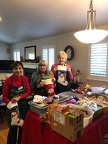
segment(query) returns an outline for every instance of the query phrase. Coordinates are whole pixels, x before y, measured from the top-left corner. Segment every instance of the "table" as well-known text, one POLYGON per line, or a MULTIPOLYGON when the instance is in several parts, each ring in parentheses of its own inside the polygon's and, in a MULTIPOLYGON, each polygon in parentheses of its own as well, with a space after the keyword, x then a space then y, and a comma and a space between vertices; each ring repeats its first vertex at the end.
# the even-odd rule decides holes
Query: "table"
POLYGON ((84 129, 84 133, 83 134, 77 141, 73 142, 70 141, 64 137, 60 135, 51 129, 51 127, 48 123, 43 129, 40 123, 40 119, 39 116, 29 110, 27 113, 24 123, 22 137, 22 144, 100 144, 101 139, 108 133, 108 113, 105 114, 94 120, 93 121, 91 124, 84 129))

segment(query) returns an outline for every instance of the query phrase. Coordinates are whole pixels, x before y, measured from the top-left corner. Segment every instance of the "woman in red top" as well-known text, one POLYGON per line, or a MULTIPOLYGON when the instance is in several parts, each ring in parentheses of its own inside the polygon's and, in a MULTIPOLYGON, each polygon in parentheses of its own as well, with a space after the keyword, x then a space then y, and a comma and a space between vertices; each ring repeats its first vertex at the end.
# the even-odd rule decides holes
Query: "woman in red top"
MULTIPOLYGON (((12 69, 12 73, 14 74, 6 79, 4 84, 2 93, 3 97, 3 100, 6 104, 7 106, 10 101, 13 103, 18 102, 19 110, 19 111, 21 118, 22 119, 24 120, 26 113, 28 110, 28 104, 26 98, 30 93, 30 88, 28 80, 26 76, 22 75, 23 71, 23 66, 22 62, 18 61, 14 61, 11 67, 12 69)), ((16 125, 11 125, 11 110, 7 108, 6 109, 7 119, 9 127, 8 137, 7 138, 7 144, 16 144, 17 138, 17 130, 18 126, 16 125)), ((19 127, 18 142, 18 144, 22 143, 21 142, 22 127, 19 127)))

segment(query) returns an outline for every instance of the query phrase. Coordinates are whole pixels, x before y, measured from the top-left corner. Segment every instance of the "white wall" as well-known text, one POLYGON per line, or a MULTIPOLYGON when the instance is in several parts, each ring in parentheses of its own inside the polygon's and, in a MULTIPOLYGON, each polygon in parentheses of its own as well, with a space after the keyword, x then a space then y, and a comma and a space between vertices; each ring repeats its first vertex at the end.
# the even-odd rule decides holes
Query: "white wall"
MULTIPOLYGON (((37 56, 41 56, 41 47, 43 46, 50 45, 54 45, 56 46, 56 50, 55 54, 57 58, 57 52, 58 53, 60 50, 64 50, 67 45, 69 45, 73 46, 75 55, 74 54, 74 58, 70 61, 67 61, 67 63, 69 63, 72 67, 74 73, 77 69, 81 69, 80 70, 82 74, 81 74, 82 79, 84 79, 84 73, 88 73, 84 70, 87 70, 87 68, 83 69, 83 65, 82 64, 84 63, 85 59, 87 59, 87 55, 85 54, 85 55, 84 57, 84 53, 88 53, 88 45, 86 44, 81 43, 74 38, 76 37, 74 37, 72 32, 64 34, 51 37, 49 37, 45 38, 32 41, 25 42, 16 44, 11 47, 14 49, 19 49, 20 47, 21 55, 24 56, 24 47, 27 46, 36 45, 36 54, 37 56)), ((86 64, 83 64, 87 66, 87 62, 86 60, 86 64)), ((57 62, 57 59, 56 60, 55 62, 57 62)))
POLYGON ((11 59, 10 54, 10 48, 11 46, 2 42, 0 42, 0 60, 7 60, 11 59))
MULTIPOLYGON (((87 76, 88 62, 88 53, 89 45, 87 44, 82 43, 77 40, 76 39, 73 34, 75 33, 71 32, 70 32, 68 33, 63 34, 50 37, 39 39, 31 41, 30 41, 19 43, 12 45, 12 49, 10 50, 16 49, 20 49, 21 53, 21 56, 25 57, 24 56, 24 47, 29 46, 36 45, 36 54, 37 56, 41 56, 41 47, 44 46, 50 45, 54 45, 56 46, 56 50, 55 54, 57 58, 57 52, 58 53, 60 50, 64 50, 64 49, 67 45, 71 45, 74 49, 74 53, 75 53, 74 57, 71 61, 67 61, 67 63, 71 65, 73 70, 74 75, 77 69, 78 71, 78 68, 81 72, 81 76, 80 80, 83 82, 87 82, 86 80, 87 76)), ((98 83, 100 82, 94 81, 88 81, 94 84, 92 85, 103 85, 105 84, 106 86, 106 83, 102 82, 98 83)), ((104 25, 106 26, 99 27, 102 28, 107 29, 108 31, 108 25, 104 25)), ((57 59, 56 60, 55 62, 57 62, 57 59)))

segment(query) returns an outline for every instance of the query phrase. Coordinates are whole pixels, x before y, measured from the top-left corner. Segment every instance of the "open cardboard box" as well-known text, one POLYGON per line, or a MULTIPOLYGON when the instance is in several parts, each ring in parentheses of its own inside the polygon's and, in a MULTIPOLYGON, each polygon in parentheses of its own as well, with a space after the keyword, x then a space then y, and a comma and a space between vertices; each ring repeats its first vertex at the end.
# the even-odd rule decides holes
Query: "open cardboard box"
POLYGON ((81 114, 75 118, 73 118, 69 116, 59 112, 55 110, 53 110, 53 115, 51 119, 51 126, 52 130, 53 130, 63 136, 69 140, 73 142, 77 140, 83 133, 83 114, 81 114))
POLYGON ((71 109, 76 109, 80 110, 84 113, 86 114, 83 114, 87 116, 84 116, 83 123, 83 128, 87 127, 92 121, 93 119, 94 112, 92 111, 88 108, 84 108, 84 107, 72 104, 70 104, 68 105, 69 109, 69 112, 71 112, 71 109))

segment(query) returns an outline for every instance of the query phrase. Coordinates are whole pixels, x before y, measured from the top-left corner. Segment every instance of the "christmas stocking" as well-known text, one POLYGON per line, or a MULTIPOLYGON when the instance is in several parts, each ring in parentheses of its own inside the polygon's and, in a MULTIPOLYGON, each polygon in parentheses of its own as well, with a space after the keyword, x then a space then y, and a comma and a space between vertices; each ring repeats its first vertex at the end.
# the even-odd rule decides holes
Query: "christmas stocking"
POLYGON ((58 65, 57 70, 58 68, 58 83, 63 84, 61 85, 67 86, 68 85, 68 81, 66 79, 67 66, 58 65))
POLYGON ((45 81, 45 88, 47 92, 49 97, 55 96, 56 95, 54 91, 54 84, 51 79, 47 79, 43 81, 45 81))
POLYGON ((10 101, 7 106, 8 110, 9 108, 11 112, 11 125, 17 125, 22 127, 24 122, 23 119, 20 118, 19 109, 18 103, 17 102, 13 103, 10 101))

